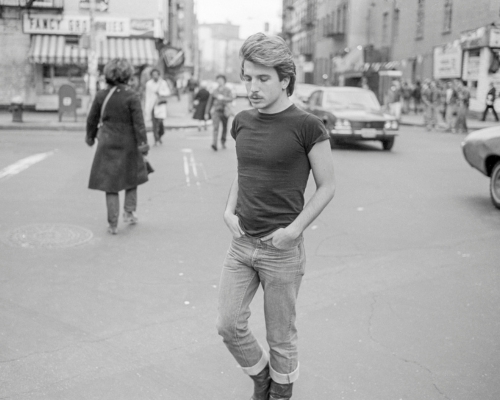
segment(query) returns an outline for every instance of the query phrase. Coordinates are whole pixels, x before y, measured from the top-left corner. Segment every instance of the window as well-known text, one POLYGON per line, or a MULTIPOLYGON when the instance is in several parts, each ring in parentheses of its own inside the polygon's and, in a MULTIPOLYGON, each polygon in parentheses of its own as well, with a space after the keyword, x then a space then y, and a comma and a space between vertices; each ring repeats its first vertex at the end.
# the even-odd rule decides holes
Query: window
POLYGON ((382 27, 382 43, 383 45, 387 45, 388 39, 388 26, 389 14, 390 13, 386 12, 383 14, 382 27))
POLYGON ((452 18, 453 0, 445 0, 444 9, 443 29, 443 33, 447 33, 451 32, 452 26, 452 18))
POLYGON ((342 16, 342 33, 346 33, 347 27, 347 4, 345 4, 343 5, 342 16))
POLYGON ((399 28, 400 12, 399 8, 395 8, 394 10, 393 21, 393 34, 394 36, 398 36, 399 34, 399 28))
POLYGON ((417 12, 417 18, 416 35, 416 39, 422 39, 424 35, 424 26, 425 14, 424 10, 425 6, 425 0, 416 0, 418 1, 417 12))
POLYGON ((336 31, 340 33, 344 32, 343 31, 342 26, 342 9, 340 6, 337 11, 337 16, 336 31))

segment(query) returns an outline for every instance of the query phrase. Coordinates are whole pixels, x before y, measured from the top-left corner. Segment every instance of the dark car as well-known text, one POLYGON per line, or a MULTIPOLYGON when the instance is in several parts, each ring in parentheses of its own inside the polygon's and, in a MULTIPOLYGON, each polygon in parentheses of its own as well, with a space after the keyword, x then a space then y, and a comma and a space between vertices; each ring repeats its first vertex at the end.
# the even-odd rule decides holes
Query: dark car
POLYGON ((384 112, 374 93, 369 90, 352 87, 324 87, 311 94, 307 103, 307 110, 320 118, 324 123, 330 135, 331 143, 340 142, 371 141, 381 141, 384 150, 392 150, 399 125, 397 119, 393 116, 384 112))
POLYGON ((490 178, 490 193, 493 204, 500 209, 500 126, 495 126, 489 128, 478 130, 469 134, 462 143, 462 148, 465 158, 470 165, 480 171, 481 173, 490 178))

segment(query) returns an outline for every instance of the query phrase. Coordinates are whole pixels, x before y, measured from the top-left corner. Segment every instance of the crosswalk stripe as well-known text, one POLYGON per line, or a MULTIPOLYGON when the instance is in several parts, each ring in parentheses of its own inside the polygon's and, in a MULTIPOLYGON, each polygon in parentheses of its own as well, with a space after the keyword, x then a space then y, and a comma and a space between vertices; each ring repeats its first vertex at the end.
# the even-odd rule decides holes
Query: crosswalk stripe
POLYGON ((25 158, 18 161, 6 167, 0 171, 0 179, 12 176, 17 174, 25 170, 31 166, 47 158, 55 153, 55 150, 49 152, 36 154, 25 158))

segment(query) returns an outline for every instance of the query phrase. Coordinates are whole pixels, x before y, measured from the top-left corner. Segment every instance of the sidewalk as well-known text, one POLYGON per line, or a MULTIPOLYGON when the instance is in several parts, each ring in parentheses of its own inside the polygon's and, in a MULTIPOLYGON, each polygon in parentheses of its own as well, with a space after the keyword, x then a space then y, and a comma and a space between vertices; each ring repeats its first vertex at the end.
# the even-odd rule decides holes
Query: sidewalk
MULTIPOLYGON (((494 126, 500 125, 500 123, 494 121, 491 114, 485 122, 478 119, 476 115, 471 115, 467 120, 467 124, 470 131, 477 130, 494 126)), ((424 119, 423 114, 416 115, 412 113, 410 114, 403 114, 401 119, 400 124, 404 126, 415 126, 424 127, 424 119)))
MULTIPOLYGON (((23 113, 23 122, 12 122, 12 114, 7 111, 0 111, 0 130, 40 130, 49 131, 53 130, 58 131, 85 131, 86 121, 86 115, 78 115, 76 123, 73 116, 69 114, 63 115, 62 121, 59 123, 59 116, 57 112, 39 112, 29 111, 23 113)), ((198 121, 192 119, 192 113, 188 113, 187 96, 184 94, 179 102, 175 96, 169 100, 168 106, 168 117, 164 123, 165 129, 179 129, 194 128, 198 127, 198 121)), ((151 131, 152 127, 148 125, 146 130, 151 131)), ((211 124, 210 120, 207 124, 211 124)))

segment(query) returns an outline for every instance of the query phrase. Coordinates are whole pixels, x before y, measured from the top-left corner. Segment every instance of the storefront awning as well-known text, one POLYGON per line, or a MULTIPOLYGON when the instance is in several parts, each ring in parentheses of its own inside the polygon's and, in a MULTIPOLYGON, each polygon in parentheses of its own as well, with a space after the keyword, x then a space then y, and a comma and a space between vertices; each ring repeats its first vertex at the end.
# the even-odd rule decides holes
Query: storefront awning
MULTIPOLYGON (((67 42, 67 36, 57 35, 33 35, 29 55, 29 59, 32 63, 61 65, 70 64, 87 64, 87 50, 78 46, 77 44, 67 42)), ((157 64, 158 59, 158 53, 156 49, 154 39, 146 38, 107 38, 98 44, 97 48, 98 58, 98 63, 103 65, 114 58, 127 58, 134 66, 151 65, 157 64)))

